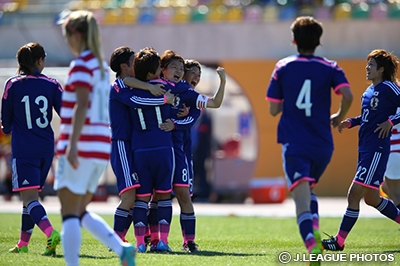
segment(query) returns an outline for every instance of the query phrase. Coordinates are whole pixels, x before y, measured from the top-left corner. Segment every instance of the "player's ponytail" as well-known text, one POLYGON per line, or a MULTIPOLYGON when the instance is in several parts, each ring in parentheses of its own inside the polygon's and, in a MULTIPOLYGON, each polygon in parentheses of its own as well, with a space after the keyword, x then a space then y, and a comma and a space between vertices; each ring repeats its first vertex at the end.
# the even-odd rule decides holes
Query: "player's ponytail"
POLYGON ((89 49, 94 55, 98 59, 102 77, 106 76, 105 75, 105 70, 104 68, 102 52, 99 29, 98 26, 97 21, 92 12, 84 10, 78 10, 70 13, 63 23, 63 30, 66 35, 78 34, 82 35, 84 42, 82 48, 85 49, 89 49))
POLYGON ((99 61, 99 65, 101 70, 101 73, 102 79, 105 75, 105 71, 103 61, 102 51, 101 47, 100 34, 97 22, 92 12, 88 12, 87 16, 86 17, 88 27, 87 38, 87 43, 88 47, 99 61))

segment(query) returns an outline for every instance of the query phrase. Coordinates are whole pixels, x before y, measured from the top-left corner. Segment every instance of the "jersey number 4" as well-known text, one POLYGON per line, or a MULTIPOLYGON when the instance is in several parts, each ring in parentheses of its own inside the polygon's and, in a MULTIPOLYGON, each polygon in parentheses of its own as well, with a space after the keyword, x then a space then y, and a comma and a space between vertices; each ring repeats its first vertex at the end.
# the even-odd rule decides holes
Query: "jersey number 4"
POLYGON ((306 79, 303 84, 299 94, 296 101, 296 107, 300 109, 304 109, 305 111, 305 115, 306 117, 310 117, 311 115, 311 109, 312 105, 311 100, 311 81, 312 80, 306 79))
MULTIPOLYGON (((48 100, 45 96, 39 95, 41 96, 36 97, 35 102, 38 106, 40 106, 42 101, 43 105, 44 106, 40 107, 39 108, 40 113, 41 112, 43 116, 36 119, 36 125, 40 128, 45 128, 49 125, 49 121, 47 117, 48 100), (43 123, 42 121, 43 118, 43 123)), ((28 129, 32 129, 32 122, 29 97, 30 96, 26 95, 22 98, 21 102, 25 102, 25 108, 26 120, 28 129)))

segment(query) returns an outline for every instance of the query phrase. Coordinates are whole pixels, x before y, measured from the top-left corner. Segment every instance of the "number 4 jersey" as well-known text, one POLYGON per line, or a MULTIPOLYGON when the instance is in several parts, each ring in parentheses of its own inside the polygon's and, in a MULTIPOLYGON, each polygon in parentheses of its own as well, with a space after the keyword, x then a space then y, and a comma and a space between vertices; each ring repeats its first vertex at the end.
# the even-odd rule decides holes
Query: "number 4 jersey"
POLYGON ((282 103, 282 113, 278 127, 278 143, 295 143, 307 145, 323 145, 328 148, 333 148, 333 143, 330 123, 331 107, 331 90, 333 89, 335 93, 340 94, 340 88, 349 84, 342 69, 338 67, 337 63, 321 57, 300 55, 295 55, 282 59, 277 63, 273 72, 267 92, 267 101, 282 103))
POLYGON ((37 71, 37 75, 19 75, 8 79, 5 84, 2 101, 1 119, 3 132, 7 134, 12 133, 12 152, 14 158, 41 158, 54 155, 54 133, 51 126, 51 122, 53 117, 53 108, 59 115, 61 106, 62 87, 55 79, 49 78, 37 71))

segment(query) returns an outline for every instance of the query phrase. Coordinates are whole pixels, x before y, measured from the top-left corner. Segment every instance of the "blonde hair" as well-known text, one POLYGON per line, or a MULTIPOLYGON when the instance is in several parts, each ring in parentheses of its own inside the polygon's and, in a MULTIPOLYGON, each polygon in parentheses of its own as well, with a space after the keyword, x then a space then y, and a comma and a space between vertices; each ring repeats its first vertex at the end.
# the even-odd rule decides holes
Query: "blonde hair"
POLYGON ((105 73, 103 62, 102 50, 101 48, 100 33, 97 21, 92 12, 85 10, 78 10, 70 13, 69 14, 63 23, 63 29, 64 35, 80 34, 85 42, 85 46, 91 51, 98 60, 101 71, 101 76, 104 77, 105 73))

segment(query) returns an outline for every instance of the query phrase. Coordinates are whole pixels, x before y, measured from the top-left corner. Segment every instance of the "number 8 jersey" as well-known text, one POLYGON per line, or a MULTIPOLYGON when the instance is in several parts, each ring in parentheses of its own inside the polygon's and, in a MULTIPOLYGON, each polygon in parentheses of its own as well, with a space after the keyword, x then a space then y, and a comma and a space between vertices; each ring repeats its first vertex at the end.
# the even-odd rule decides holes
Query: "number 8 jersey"
POLYGON ((74 107, 77 102, 75 88, 77 86, 86 88, 90 91, 89 98, 89 105, 87 110, 86 117, 77 146, 78 146, 78 156, 99 161, 108 161, 111 150, 111 131, 109 125, 109 118, 108 107, 110 79, 107 64, 103 61, 105 72, 104 78, 101 75, 101 70, 97 58, 88 50, 81 52, 80 56, 71 62, 69 72, 65 84, 65 91, 63 92, 62 99, 60 136, 57 145, 57 155, 61 155, 65 154, 67 146, 69 143, 69 136, 72 131, 72 117, 74 113, 74 107))
POLYGON ((41 158, 54 155, 54 133, 51 124, 53 116, 53 108, 59 115, 61 106, 61 102, 62 88, 58 81, 37 72, 37 75, 19 75, 8 79, 5 84, 2 101, 1 119, 2 121, 2 129, 5 134, 12 133, 12 152, 14 158, 41 158))
POLYGON ((325 147, 333 148, 333 142, 330 123, 331 95, 331 88, 335 93, 340 94, 339 89, 349 84, 342 69, 334 62, 321 57, 300 55, 293 55, 278 61, 273 72, 267 92, 267 100, 274 102, 281 102, 283 106, 282 113, 278 127, 278 143, 295 143, 307 145, 325 145, 325 147))

